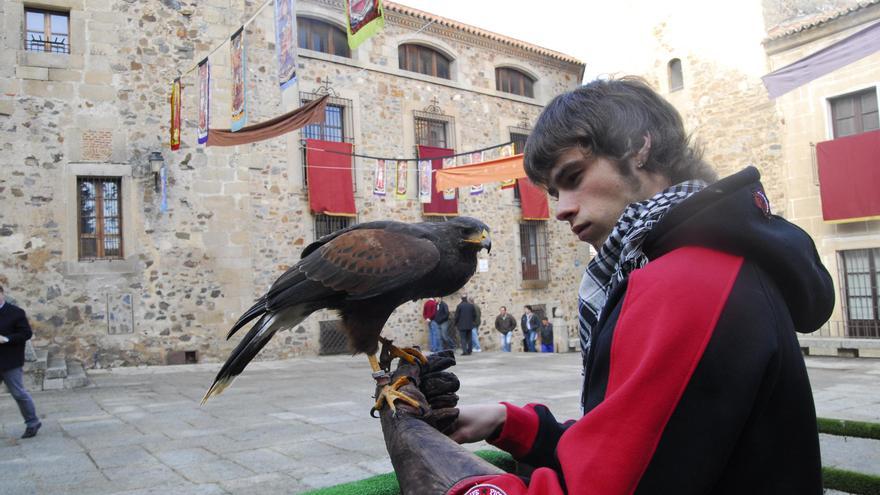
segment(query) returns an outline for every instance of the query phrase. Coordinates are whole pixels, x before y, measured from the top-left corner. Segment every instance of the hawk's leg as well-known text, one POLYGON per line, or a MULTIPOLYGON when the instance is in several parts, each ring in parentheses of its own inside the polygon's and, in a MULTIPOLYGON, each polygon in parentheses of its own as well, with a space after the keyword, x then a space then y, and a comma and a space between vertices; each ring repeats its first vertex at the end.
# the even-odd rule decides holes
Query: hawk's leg
POLYGON ((414 347, 400 348, 393 345, 392 340, 379 337, 379 342, 383 343, 380 353, 380 364, 382 369, 390 372, 391 361, 396 357, 404 360, 411 364, 416 364, 416 360, 422 365, 427 364, 427 358, 421 353, 419 349, 414 347))
MULTIPOLYGON (((418 409, 420 406, 418 401, 399 391, 400 388, 410 383, 409 378, 404 376, 400 377, 393 383, 389 385, 390 378, 390 374, 383 369, 375 355, 367 355, 373 371, 373 376, 379 385, 384 385, 371 411, 371 417, 375 411, 380 411, 386 402, 394 415, 396 415, 396 407, 394 403, 395 400, 401 400, 418 409)), ((389 365, 392 358, 387 356, 393 352, 389 348, 397 349, 387 339, 383 339, 383 347, 382 351, 384 364, 386 357, 389 365)), ((425 359, 417 350, 414 350, 420 358, 425 359)), ((408 354, 406 355, 414 360, 409 362, 414 362, 416 358, 408 354)))

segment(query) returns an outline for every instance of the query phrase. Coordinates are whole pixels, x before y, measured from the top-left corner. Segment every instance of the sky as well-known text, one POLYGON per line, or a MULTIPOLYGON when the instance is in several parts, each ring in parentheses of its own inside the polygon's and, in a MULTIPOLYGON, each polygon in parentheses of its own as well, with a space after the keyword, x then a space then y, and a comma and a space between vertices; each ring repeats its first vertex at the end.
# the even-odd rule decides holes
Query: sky
POLYGON ((508 0, 397 0, 399 3, 570 55, 586 63, 585 80, 590 80, 600 75, 638 73, 653 63, 654 27, 664 21, 670 26, 670 40, 672 44, 687 45, 736 67, 758 74, 764 70, 760 42, 763 32, 759 0, 738 2, 735 10, 726 0, 667 0, 660 2, 648 0, 540 0, 536 2, 515 2, 508 0))

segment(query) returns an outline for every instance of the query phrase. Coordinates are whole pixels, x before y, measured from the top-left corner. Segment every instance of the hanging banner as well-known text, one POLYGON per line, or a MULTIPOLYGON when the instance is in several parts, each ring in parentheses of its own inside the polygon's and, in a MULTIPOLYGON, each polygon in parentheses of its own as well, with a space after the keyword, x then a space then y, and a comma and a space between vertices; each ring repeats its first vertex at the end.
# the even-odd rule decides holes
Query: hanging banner
MULTIPOLYGON (((470 163, 480 163, 484 161, 485 152, 475 152, 471 154, 471 158, 470 163)), ((470 185, 470 195, 478 195, 484 192, 484 188, 483 184, 470 185)))
POLYGON ((245 126, 247 122, 246 85, 246 58, 243 26, 232 35, 230 45, 232 76, 232 99, 231 114, 232 118, 231 129, 234 132, 239 130, 245 126))
MULTIPOLYGON (((443 199, 448 201, 456 199, 457 191, 455 188, 448 188, 443 190, 443 199)), ((444 158, 442 161, 442 168, 446 169, 455 168, 455 158, 444 158)))
POLYGON ((395 193, 396 199, 402 200, 406 199, 407 191, 407 161, 401 160, 396 163, 396 183, 395 193))
MULTIPOLYGON (((422 204, 422 208, 423 214, 428 215, 453 216, 458 214, 458 208, 457 199, 455 195, 457 185, 447 185, 442 189, 436 184, 432 192, 431 202, 422 204), (443 189, 452 189, 453 195, 453 199, 446 199, 444 195, 443 189)), ((440 172, 443 170, 443 164, 444 160, 438 158, 434 159, 432 158, 454 155, 455 151, 451 149, 420 146, 417 147, 419 159, 431 159, 432 168, 434 171, 434 179, 435 185, 440 172)), ((457 170, 464 167, 451 168, 448 170, 457 170)))
POLYGON ((335 216, 355 216, 357 212, 354 198, 352 172, 353 147, 352 143, 306 139, 306 154, 308 194, 310 208, 313 213, 335 216))
POLYGON ((295 82, 296 76, 296 46, 294 36, 294 24, 295 24, 293 0, 275 0, 275 22, 276 48, 278 63, 279 82, 281 90, 285 89, 290 85, 295 82))
POLYGON ((349 47, 353 50, 357 48, 360 44, 380 30, 384 25, 384 14, 381 0, 345 0, 345 8, 347 19, 347 30, 349 47))
MULTIPOLYGON (((501 147, 500 153, 501 157, 506 157, 513 156, 515 148, 513 143, 501 147)), ((516 185, 516 179, 509 179, 501 182, 501 189, 505 189, 514 188, 516 185)))
POLYGON ((207 57, 198 66, 199 91, 198 122, 198 143, 202 144, 206 143, 208 139, 210 115, 210 65, 207 57))
POLYGON ((266 121, 241 128, 238 132, 234 132, 230 129, 210 129, 207 146, 234 146, 251 143, 276 137, 311 124, 323 123, 326 115, 325 109, 329 96, 325 95, 318 99, 307 102, 302 106, 285 114, 266 121))
POLYGON ((422 160, 418 162, 419 192, 419 199, 421 203, 430 203, 432 194, 432 178, 433 172, 430 160, 422 160))
POLYGON ((374 181, 373 194, 376 196, 386 196, 386 164, 384 159, 380 159, 378 160, 374 160, 374 181))
POLYGON ((180 147, 180 135, 181 119, 180 115, 181 105, 181 82, 179 77, 173 80, 170 100, 171 110, 170 143, 171 150, 178 150, 180 147))
POLYGON ((164 163, 160 169, 160 185, 161 191, 160 212, 164 213, 168 210, 167 193, 167 172, 166 167, 164 163))
POLYGON ((435 190, 439 191, 452 187, 462 187, 484 183, 497 182, 526 177, 523 167, 523 156, 521 154, 464 166, 446 170, 437 170, 434 176, 435 190))

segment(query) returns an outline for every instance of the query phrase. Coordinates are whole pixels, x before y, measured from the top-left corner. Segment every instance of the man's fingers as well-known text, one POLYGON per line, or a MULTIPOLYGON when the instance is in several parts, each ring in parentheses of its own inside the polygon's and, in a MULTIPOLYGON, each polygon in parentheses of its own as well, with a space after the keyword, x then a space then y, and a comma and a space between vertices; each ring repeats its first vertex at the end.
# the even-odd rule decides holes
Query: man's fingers
POLYGON ((454 407, 457 405, 459 398, 456 393, 450 393, 431 397, 428 399, 429 405, 430 403, 432 409, 438 409, 454 407))
POLYGON ((457 392, 460 387, 460 382, 456 375, 449 372, 436 372, 431 374, 422 375, 420 387, 427 397, 432 397, 438 395, 457 392))

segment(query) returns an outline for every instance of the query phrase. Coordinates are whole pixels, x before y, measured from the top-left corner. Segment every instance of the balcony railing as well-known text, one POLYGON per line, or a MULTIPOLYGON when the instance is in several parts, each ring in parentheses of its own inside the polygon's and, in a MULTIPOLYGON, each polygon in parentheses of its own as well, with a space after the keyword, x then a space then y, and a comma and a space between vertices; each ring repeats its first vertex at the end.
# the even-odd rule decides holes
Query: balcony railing
POLYGON ((70 46, 66 39, 56 38, 52 40, 45 39, 41 37, 36 37, 32 35, 31 38, 26 40, 25 45, 26 50, 31 51, 70 54, 70 46))

